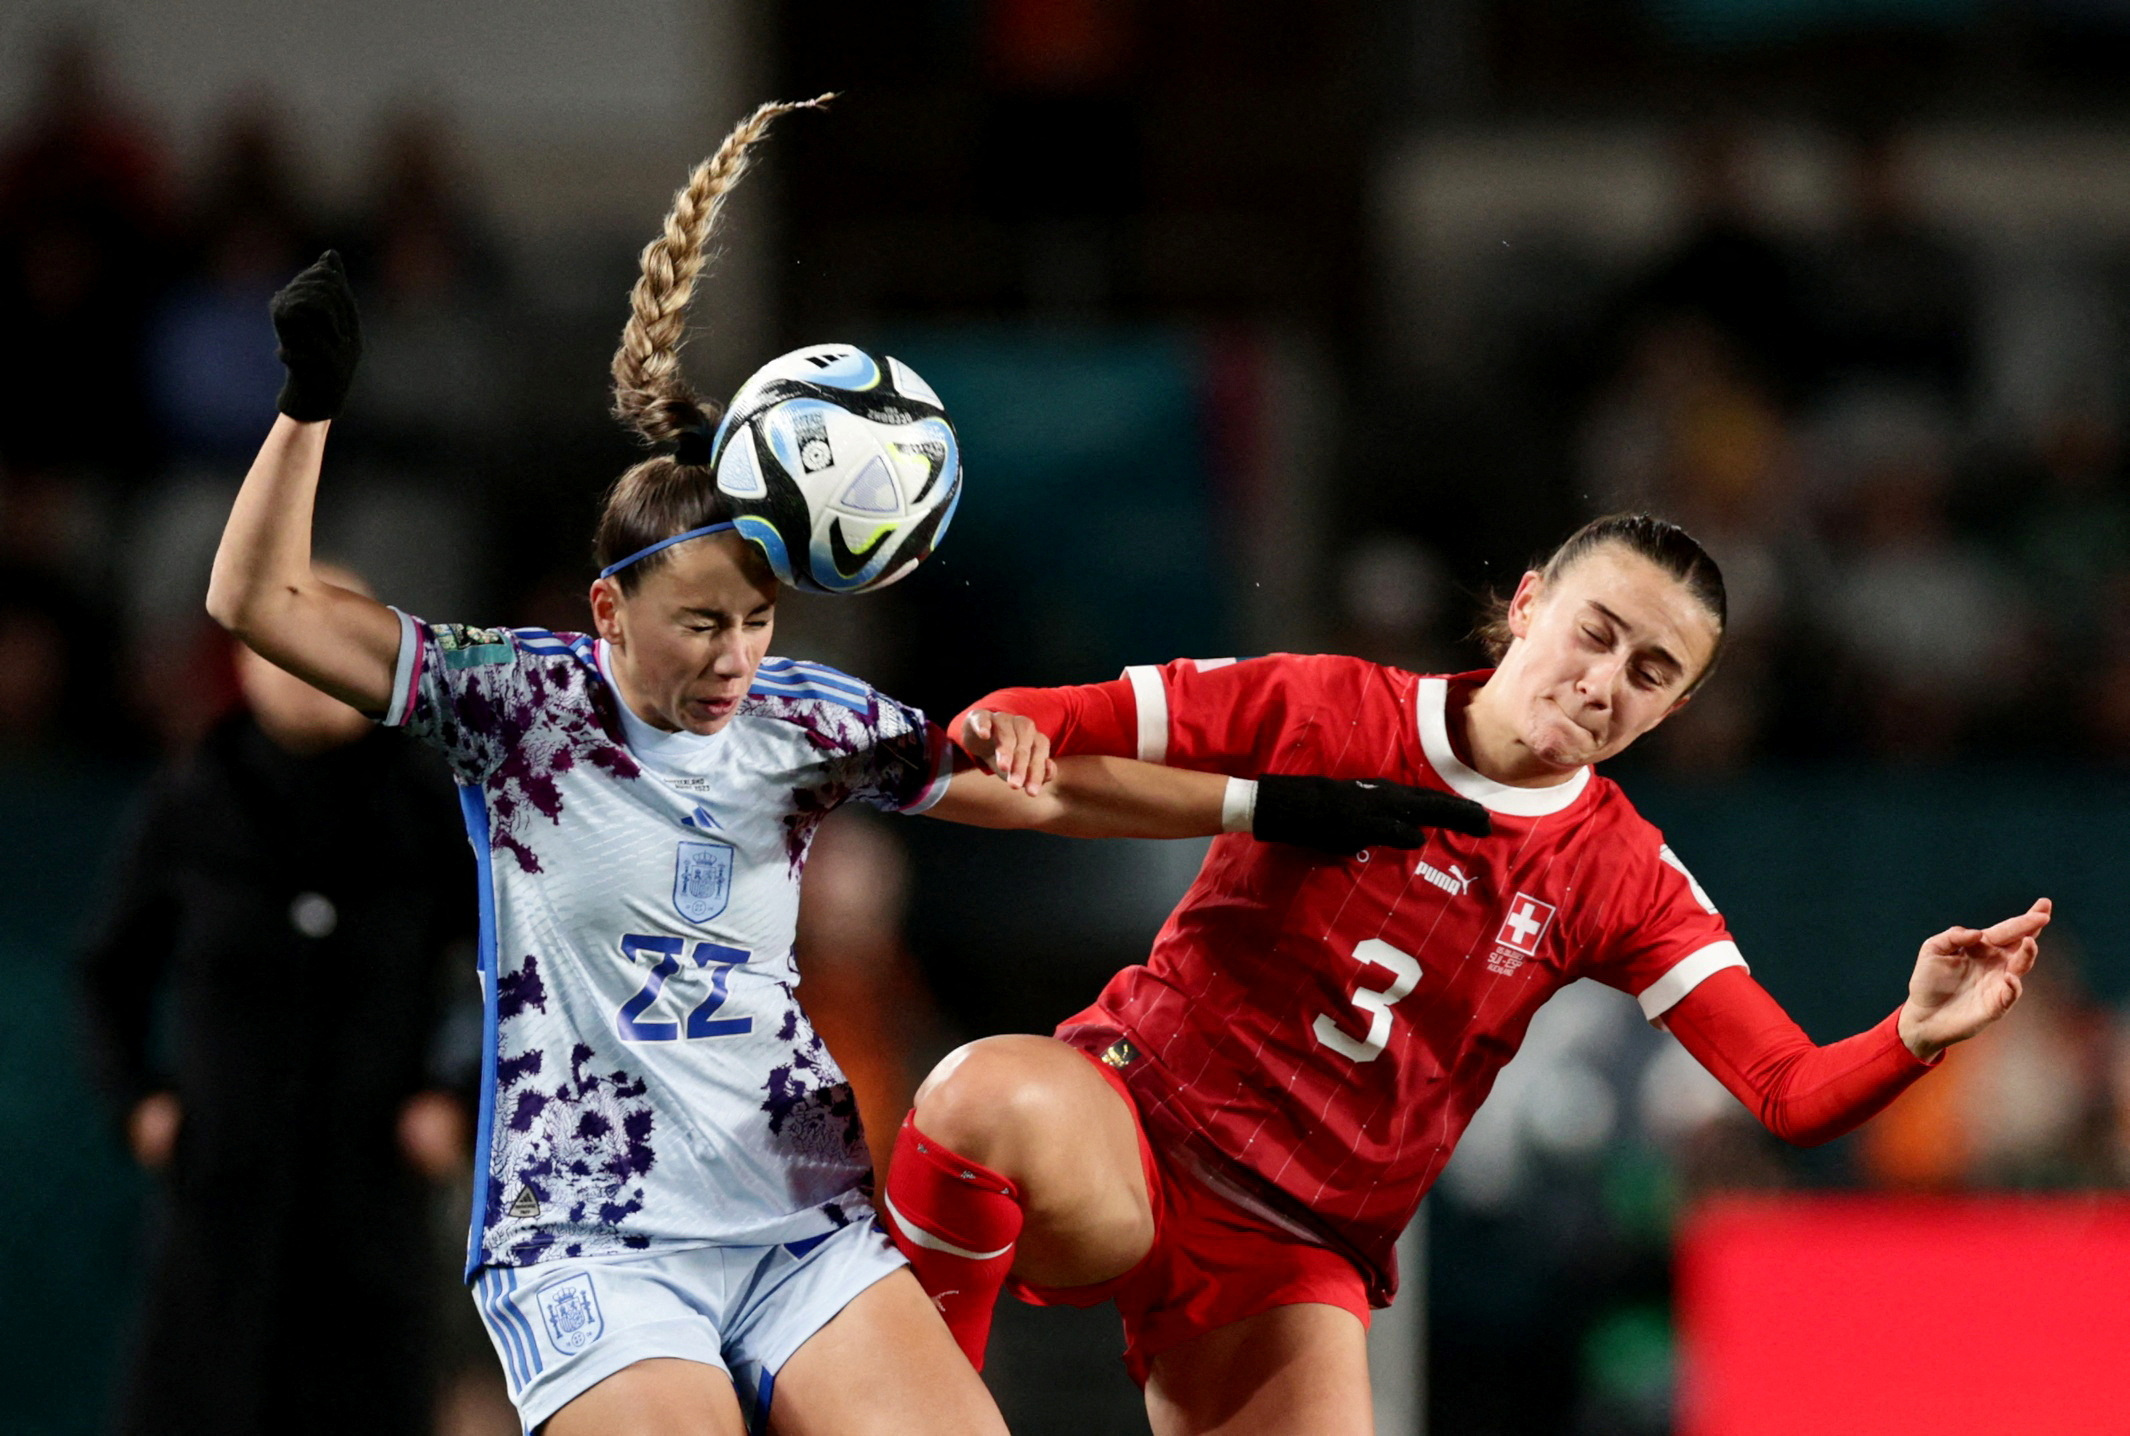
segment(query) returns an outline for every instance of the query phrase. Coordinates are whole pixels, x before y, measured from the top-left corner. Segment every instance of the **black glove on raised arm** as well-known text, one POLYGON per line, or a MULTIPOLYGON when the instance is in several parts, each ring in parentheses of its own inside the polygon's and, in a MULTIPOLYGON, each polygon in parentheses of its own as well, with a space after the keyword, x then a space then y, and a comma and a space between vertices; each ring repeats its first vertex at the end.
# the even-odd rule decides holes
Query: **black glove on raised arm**
POLYGON ((288 373, 276 403, 280 412, 303 423, 331 419, 340 415, 362 350, 361 331, 355 298, 337 251, 329 250, 276 293, 269 308, 279 344, 277 355, 288 373))
POLYGON ((1254 837, 1347 856, 1376 845, 1406 849, 1422 846, 1430 829, 1445 829, 1473 836, 1487 836, 1491 830, 1489 814, 1481 804, 1449 793, 1380 780, 1342 780, 1310 776, 1266 775, 1259 777, 1251 828, 1254 837))

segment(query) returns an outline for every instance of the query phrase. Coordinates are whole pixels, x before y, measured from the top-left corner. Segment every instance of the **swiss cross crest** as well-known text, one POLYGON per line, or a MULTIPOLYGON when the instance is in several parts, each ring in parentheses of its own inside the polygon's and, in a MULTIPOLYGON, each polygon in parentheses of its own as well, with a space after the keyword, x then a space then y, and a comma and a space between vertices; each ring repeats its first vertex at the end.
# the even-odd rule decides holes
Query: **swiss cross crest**
POLYGON ((1555 906, 1530 897, 1520 891, 1515 894, 1495 940, 1498 946, 1528 956, 1535 955, 1539 943, 1557 912, 1555 906))

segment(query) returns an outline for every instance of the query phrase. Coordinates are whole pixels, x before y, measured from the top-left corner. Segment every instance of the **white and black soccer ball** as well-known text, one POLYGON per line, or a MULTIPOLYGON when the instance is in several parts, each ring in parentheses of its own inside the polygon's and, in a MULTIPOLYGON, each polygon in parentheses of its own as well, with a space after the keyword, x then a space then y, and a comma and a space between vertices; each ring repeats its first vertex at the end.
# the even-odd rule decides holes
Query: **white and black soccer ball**
POLYGON ((808 591, 849 594, 885 587, 909 573, 942 539, 960 498, 962 477, 958 439, 936 393, 908 365, 843 344, 821 344, 790 352, 759 369, 736 393, 712 442, 717 487, 728 501, 739 533, 759 545, 780 581, 808 591))

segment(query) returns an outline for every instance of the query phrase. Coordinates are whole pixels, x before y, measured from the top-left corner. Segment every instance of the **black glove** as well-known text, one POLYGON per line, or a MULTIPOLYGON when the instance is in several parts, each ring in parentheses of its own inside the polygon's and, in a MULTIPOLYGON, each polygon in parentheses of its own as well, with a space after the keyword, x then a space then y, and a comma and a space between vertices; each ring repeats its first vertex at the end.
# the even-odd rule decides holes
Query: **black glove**
POLYGON ((1376 845, 1406 849, 1422 846, 1430 829, 1440 828, 1475 836, 1487 836, 1491 830, 1489 812, 1476 802, 1445 792, 1378 780, 1340 780, 1311 776, 1267 775, 1259 777, 1251 831, 1260 841, 1279 842, 1347 856, 1376 845))
POLYGON ((361 331, 354 295, 337 251, 328 250, 275 295, 269 308, 279 344, 276 354, 289 373, 276 401, 280 412, 303 423, 331 419, 341 413, 361 351, 361 331))

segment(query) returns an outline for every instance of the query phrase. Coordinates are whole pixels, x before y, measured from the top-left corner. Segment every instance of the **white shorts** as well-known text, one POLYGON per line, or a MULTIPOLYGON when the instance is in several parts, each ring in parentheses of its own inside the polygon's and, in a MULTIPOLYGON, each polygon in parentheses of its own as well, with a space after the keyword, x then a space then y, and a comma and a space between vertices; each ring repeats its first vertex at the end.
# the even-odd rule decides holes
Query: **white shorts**
POLYGON ((471 1287, 478 1309, 502 1362, 512 1399, 528 1434, 595 1384, 627 1366, 648 1358, 673 1357, 717 1366, 731 1376, 749 1432, 765 1432, 776 1375, 794 1352, 864 1290, 906 1264, 873 1221, 863 1221, 808 1242, 766 1247, 703 1246, 636 1256, 556 1261, 525 1268, 483 1266, 471 1287))

